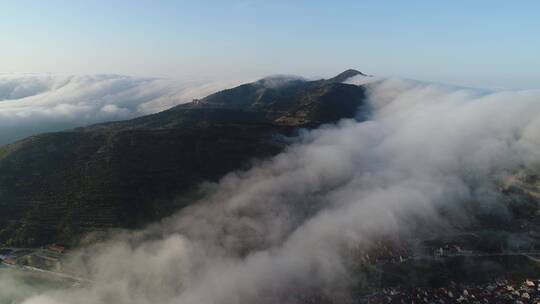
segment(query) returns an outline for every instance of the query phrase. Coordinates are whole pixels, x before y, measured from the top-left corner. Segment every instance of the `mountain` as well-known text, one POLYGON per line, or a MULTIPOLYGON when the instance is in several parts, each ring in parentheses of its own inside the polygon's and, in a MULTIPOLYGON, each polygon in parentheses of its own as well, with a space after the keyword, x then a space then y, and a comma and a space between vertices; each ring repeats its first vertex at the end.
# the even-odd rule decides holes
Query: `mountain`
POLYGON ((125 121, 100 124, 61 132, 37 135, 0 148, 0 243, 21 246, 36 246, 56 242, 71 245, 80 236, 86 233, 116 227, 134 228, 162 218, 191 203, 198 195, 198 185, 205 181, 216 181, 230 171, 249 167, 253 160, 272 156, 283 150, 287 143, 287 137, 294 135, 299 128, 313 128, 345 118, 354 118, 364 103, 365 91, 364 87, 341 83, 351 77, 363 74, 355 70, 348 70, 331 79, 311 81, 288 77, 271 77, 212 94, 202 99, 180 105, 160 113, 125 121))

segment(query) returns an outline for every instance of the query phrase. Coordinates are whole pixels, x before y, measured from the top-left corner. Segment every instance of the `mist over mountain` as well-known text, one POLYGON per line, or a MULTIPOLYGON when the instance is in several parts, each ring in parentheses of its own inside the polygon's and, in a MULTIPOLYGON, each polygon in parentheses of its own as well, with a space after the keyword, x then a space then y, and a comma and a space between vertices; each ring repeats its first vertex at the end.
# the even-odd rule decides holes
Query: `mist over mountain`
POLYGON ((104 123, 61 132, 38 135, 1 147, 0 155, 0 205, 4 209, 0 216, 0 242, 14 246, 39 246, 56 242, 71 244, 86 233, 117 227, 134 228, 158 220, 191 203, 198 195, 197 186, 204 182, 216 182, 228 172, 251 166, 251 161, 275 155, 281 151, 300 128, 314 128, 326 123, 333 123, 343 118, 354 118, 365 99, 364 88, 355 85, 344 84, 335 79, 310 81, 297 78, 274 76, 209 95, 159 113, 125 121, 104 123))
POLYGON ((348 72, 327 80, 269 78, 225 90, 154 115, 34 137, 3 147, 0 165, 2 192, 5 211, 14 208, 4 223, 12 223, 15 215, 30 211, 18 225, 4 227, 3 238, 11 242, 68 240, 70 236, 118 225, 130 227, 122 218, 164 219, 142 229, 113 232, 106 240, 74 250, 65 264, 93 282, 77 288, 52 287, 45 291, 12 277, 0 278, 7 286, 16 286, 20 293, 11 297, 28 304, 71 303, 365 303, 376 290, 398 286, 423 286, 485 280, 501 274, 519 277, 536 272, 535 264, 527 259, 513 261, 508 269, 502 260, 475 260, 475 255, 500 254, 540 249, 540 178, 540 91, 509 91, 491 92, 394 78, 384 79, 348 72), (453 256, 433 258, 433 252, 450 245, 471 253, 471 261, 451 262, 453 256), (33 200, 20 195, 33 193, 35 201, 17 210, 16 205, 33 200), (151 217, 153 207, 164 212, 151 217), (30 179, 31 186, 20 185, 30 179), (132 210, 145 206, 140 213, 132 210), (73 230, 86 225, 87 230, 73 230))
POLYGON ((540 1, 352 1, 231 0, 227 1, 111 1, 28 0, 1 2, 0 20, 0 304, 540 304, 540 19, 540 1))
POLYGON ((118 75, 93 75, 81 76, 38 74, 0 74, 0 144, 6 144, 31 135, 77 127, 100 122, 126 119, 159 112, 179 104, 189 102, 238 83, 234 81, 192 82, 178 82, 173 80, 152 78, 141 78, 118 75))

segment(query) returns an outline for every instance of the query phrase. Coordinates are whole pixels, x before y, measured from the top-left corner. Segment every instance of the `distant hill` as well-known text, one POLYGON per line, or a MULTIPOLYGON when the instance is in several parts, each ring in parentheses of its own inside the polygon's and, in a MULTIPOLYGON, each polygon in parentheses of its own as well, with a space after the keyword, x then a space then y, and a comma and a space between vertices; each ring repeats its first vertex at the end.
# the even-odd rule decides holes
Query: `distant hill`
POLYGON ((268 157, 279 153, 287 144, 282 137, 292 135, 298 128, 313 128, 345 118, 354 118, 365 99, 364 87, 341 83, 348 78, 363 74, 354 70, 348 70, 336 77, 326 80, 309 81, 293 78, 271 77, 212 94, 205 98, 177 106, 163 112, 126 121, 107 123, 61 132, 37 135, 0 148, 0 243, 22 246, 34 246, 57 242, 72 245, 76 237, 88 232, 115 227, 137 227, 166 216, 190 203, 196 194, 197 185, 204 181, 216 181, 230 171, 249 167, 251 159, 268 157))

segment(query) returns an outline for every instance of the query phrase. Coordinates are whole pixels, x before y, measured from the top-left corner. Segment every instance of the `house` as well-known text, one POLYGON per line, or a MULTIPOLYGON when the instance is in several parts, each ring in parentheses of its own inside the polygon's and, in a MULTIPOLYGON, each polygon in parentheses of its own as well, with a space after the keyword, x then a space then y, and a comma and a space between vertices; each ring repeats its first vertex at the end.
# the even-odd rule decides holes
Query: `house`
POLYGON ((49 246, 48 245, 47 249, 54 252, 60 253, 60 254, 64 253, 65 249, 65 247, 57 244, 53 244, 49 246))
POLYGON ((16 260, 13 259, 9 257, 8 257, 4 259, 3 258, 2 262, 7 265, 11 265, 12 266, 17 265, 17 264, 16 260))

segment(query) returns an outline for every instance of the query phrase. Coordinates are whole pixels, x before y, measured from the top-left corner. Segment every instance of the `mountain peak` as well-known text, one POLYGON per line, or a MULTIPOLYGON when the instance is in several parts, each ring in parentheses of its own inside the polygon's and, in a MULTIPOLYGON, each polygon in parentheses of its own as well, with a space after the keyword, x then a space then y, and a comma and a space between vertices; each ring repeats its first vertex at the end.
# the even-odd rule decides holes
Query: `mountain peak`
POLYGON ((333 82, 343 82, 350 78, 359 75, 368 77, 369 75, 363 73, 357 70, 353 69, 349 69, 345 71, 330 79, 328 79, 328 81, 333 82))

